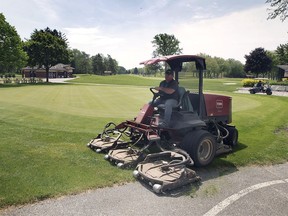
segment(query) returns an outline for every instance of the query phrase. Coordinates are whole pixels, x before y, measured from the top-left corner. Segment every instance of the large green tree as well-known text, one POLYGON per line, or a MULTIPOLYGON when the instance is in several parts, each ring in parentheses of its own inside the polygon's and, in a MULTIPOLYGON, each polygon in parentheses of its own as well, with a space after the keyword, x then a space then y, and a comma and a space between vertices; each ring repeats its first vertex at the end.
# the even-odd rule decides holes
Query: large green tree
POLYGON ((278 79, 279 77, 279 75, 277 65, 281 64, 280 63, 278 56, 276 52, 277 51, 267 51, 267 55, 271 58, 272 62, 272 69, 268 75, 268 78, 273 79, 278 79))
POLYGON ((221 77, 222 79, 223 76, 228 74, 229 72, 229 68, 230 70, 229 64, 224 58, 218 57, 214 57, 219 67, 219 70, 218 77, 221 77))
POLYGON ((90 56, 84 52, 77 49, 74 49, 70 51, 71 53, 71 66, 75 68, 74 71, 74 73, 79 74, 85 74, 90 73, 92 69, 92 65, 90 56))
POLYGON ((277 48, 275 52, 276 52, 278 62, 280 63, 278 64, 288 64, 288 44, 280 44, 277 48))
POLYGON ((118 73, 117 72, 118 66, 118 62, 109 55, 108 56, 106 59, 106 70, 110 71, 114 74, 118 73))
POLYGON ((98 54, 92 57, 92 69, 93 73, 99 75, 103 75, 106 68, 105 69, 104 60, 104 56, 102 54, 98 53, 98 54))
POLYGON ((249 55, 245 55, 246 62, 244 68, 245 72, 250 72, 256 75, 257 78, 260 73, 264 74, 263 75, 263 76, 269 71, 272 69, 272 62, 271 58, 267 55, 267 53, 264 48, 259 47, 252 51, 251 51, 249 55))
MULTIPOLYGON (((288 63, 288 44, 280 44, 277 48, 274 54, 274 57, 272 54, 273 62, 274 66, 281 65, 287 65, 288 63)), ((284 75, 284 71, 278 70, 274 72, 275 76, 276 79, 280 81, 284 75)))
POLYGON ((198 55, 204 58, 205 58, 206 64, 206 72, 204 74, 205 78, 211 78, 215 77, 214 78, 218 77, 218 76, 220 72, 220 68, 215 58, 213 58, 209 55, 201 53, 198 55))
POLYGON ((18 69, 22 67, 26 64, 27 56, 23 49, 23 44, 15 28, 16 27, 11 26, 6 20, 4 15, 0 12, 0 72, 14 72, 18 69))
POLYGON ((55 29, 53 30, 47 27, 47 28, 43 30, 39 30, 35 29, 31 35, 30 39, 26 41, 25 49, 29 57, 28 63, 32 66, 37 66, 39 67, 44 66, 46 73, 46 82, 49 82, 49 71, 50 67, 58 63, 69 63, 69 56, 68 43, 65 35, 55 29))
POLYGON ((229 66, 229 70, 228 71, 225 75, 227 77, 234 77, 241 78, 246 76, 246 75, 244 71, 243 64, 238 60, 233 59, 229 59, 225 61, 227 62, 229 66))
POLYGON ((118 74, 127 74, 128 72, 125 67, 121 66, 118 66, 118 74))
POLYGON ((99 75, 103 75, 104 73, 104 71, 110 71, 114 74, 116 74, 118 71, 118 62, 109 55, 106 57, 102 54, 98 53, 98 54, 92 57, 92 67, 93 73, 99 75))
POLYGON ((182 48, 179 47, 180 41, 173 35, 169 35, 165 33, 163 34, 158 34, 154 36, 152 43, 155 48, 155 49, 153 52, 153 57, 160 56, 172 55, 177 54, 181 54, 182 52, 182 48))
POLYGON ((266 3, 270 4, 270 8, 268 8, 268 19, 273 19, 279 16, 281 21, 284 21, 288 16, 288 1, 286 0, 266 0, 266 3))

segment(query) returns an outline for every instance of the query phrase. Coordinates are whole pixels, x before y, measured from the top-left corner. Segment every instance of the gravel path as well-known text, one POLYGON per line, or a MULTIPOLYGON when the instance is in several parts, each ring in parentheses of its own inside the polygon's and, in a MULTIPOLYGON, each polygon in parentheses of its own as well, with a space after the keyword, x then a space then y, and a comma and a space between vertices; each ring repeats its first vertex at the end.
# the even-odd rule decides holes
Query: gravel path
POLYGON ((192 194, 190 187, 184 187, 177 191, 163 195, 156 195, 138 182, 125 184, 125 185, 88 191, 77 195, 67 196, 18 207, 13 207, 0 211, 0 215, 5 216, 36 216, 40 215, 51 216, 57 215, 66 216, 102 216, 106 215, 117 216, 137 216, 156 215, 160 216, 179 215, 209 216, 214 215, 233 215, 237 216, 250 215, 254 215, 269 216, 273 215, 282 216, 287 216, 288 210, 288 163, 273 166, 234 168, 218 170, 213 170, 201 169, 196 171, 202 178, 202 184, 198 187, 192 187, 192 194))

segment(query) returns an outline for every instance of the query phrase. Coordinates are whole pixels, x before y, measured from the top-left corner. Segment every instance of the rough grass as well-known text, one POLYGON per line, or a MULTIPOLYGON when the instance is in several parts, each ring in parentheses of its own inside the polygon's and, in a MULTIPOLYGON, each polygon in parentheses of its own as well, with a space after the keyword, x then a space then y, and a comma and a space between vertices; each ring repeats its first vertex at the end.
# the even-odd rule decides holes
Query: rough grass
MULTIPOLYGON (((156 85, 160 81, 152 79, 151 85, 144 83, 147 78, 139 78, 139 83, 132 82, 128 79, 125 86, 123 81, 122 85, 98 85, 97 83, 79 84, 80 78, 78 84, 38 85, 26 85, 18 87, 0 87, 0 129, 1 133, 0 140, 0 208, 11 205, 16 205, 31 202, 61 195, 77 193, 88 189, 109 186, 133 180, 130 170, 120 170, 113 166, 103 159, 103 155, 94 153, 86 147, 86 143, 100 132, 105 124, 110 121, 118 123, 126 119, 133 119, 144 103, 150 100, 152 96, 147 87, 156 85)), ((239 130, 239 145, 234 153, 216 159, 211 166, 225 166, 231 164, 235 166, 241 166, 255 164, 269 164, 285 162, 288 158, 287 135, 288 122, 285 113, 288 102, 288 98, 264 95, 234 94, 231 85, 222 84, 231 81, 227 80, 205 80, 205 90, 233 96, 233 122, 239 130)), ((106 84, 113 81, 105 81, 106 77, 101 77, 106 84)), ((115 79, 113 84, 119 84, 115 79)))
POLYGON ((217 164, 225 161, 231 163, 237 166, 251 165, 253 164, 263 165, 287 162, 288 156, 288 144, 287 140, 288 136, 288 122, 285 109, 288 103, 288 97, 278 97, 276 96, 272 97, 265 95, 248 95, 232 94, 233 98, 233 122, 239 131, 239 144, 233 153, 225 157, 219 158, 213 163, 217 164))

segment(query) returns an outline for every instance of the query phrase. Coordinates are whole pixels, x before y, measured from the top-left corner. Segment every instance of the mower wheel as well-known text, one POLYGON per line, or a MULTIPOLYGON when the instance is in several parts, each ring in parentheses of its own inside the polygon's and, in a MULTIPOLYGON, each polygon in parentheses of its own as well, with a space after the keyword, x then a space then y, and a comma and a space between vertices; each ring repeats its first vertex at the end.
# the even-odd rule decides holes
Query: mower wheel
POLYGON ((249 90, 250 94, 255 94, 256 93, 254 89, 251 89, 249 90))
POLYGON ((216 141, 213 135, 207 131, 201 130, 197 130, 187 134, 184 138, 180 146, 183 149, 190 155, 193 160, 196 167, 202 167, 207 165, 212 162, 215 156, 216 148, 216 141))
POLYGON ((237 145, 238 143, 238 131, 235 127, 231 126, 228 126, 227 129, 229 132, 229 134, 227 138, 225 140, 224 138, 224 143, 233 147, 237 145))

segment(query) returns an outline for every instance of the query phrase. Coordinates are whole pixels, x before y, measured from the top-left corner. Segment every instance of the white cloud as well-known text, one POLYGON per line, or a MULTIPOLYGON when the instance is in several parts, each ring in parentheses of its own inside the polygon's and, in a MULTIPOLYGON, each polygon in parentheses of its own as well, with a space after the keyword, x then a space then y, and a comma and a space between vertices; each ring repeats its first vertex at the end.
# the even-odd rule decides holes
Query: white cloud
POLYGON ((72 48, 76 48, 87 53, 91 55, 96 55, 97 53, 110 54, 112 53, 115 48, 116 48, 122 43, 123 39, 117 36, 106 34, 96 27, 92 27, 94 28, 64 28, 64 32, 66 35, 69 42, 69 46, 72 48))
MULTIPOLYGON (((6 16, 8 21, 15 27, 22 38, 27 37, 32 33, 35 28, 39 29, 47 27, 55 28, 60 31, 66 34, 70 48, 75 48, 85 52, 91 56, 100 53, 106 55, 108 54, 118 61, 119 65, 126 67, 128 69, 135 67, 141 67, 140 62, 151 57, 154 49, 151 42, 156 34, 162 33, 173 34, 180 40, 180 44, 185 54, 193 54, 204 53, 214 56, 222 57, 226 59, 231 58, 244 62, 244 56, 257 47, 262 47, 268 50, 275 50, 278 45, 287 43, 287 20, 283 24, 279 19, 271 20, 267 20, 268 13, 264 4, 260 7, 224 14, 219 17, 221 10, 226 11, 232 11, 233 7, 228 4, 215 6, 211 3, 210 7, 216 7, 215 10, 200 7, 202 2, 188 1, 173 1, 173 6, 168 0, 156 1, 151 5, 150 1, 141 1, 140 5, 134 6, 134 10, 129 12, 129 6, 125 12, 107 16, 100 13, 93 14, 89 13, 86 17, 81 13, 73 13, 69 10, 65 10, 61 5, 55 4, 54 0, 32 0, 25 2, 19 1, 15 9, 10 1, 5 1, 3 5, 3 11, 6 16), (92 17, 93 22, 87 22, 88 17, 92 17)), ((244 4, 242 1, 237 4, 244 4)), ((94 10, 92 6, 90 12, 94 10)), ((114 12, 107 9, 108 12, 114 12)))
POLYGON ((287 30, 284 23, 278 20, 267 20, 267 15, 266 6, 235 12, 218 18, 197 20, 183 22, 181 25, 170 25, 162 21, 159 25, 152 25, 148 22, 143 21, 140 28, 132 30, 126 32, 125 29, 111 33, 107 29, 95 27, 91 28, 65 28, 67 37, 72 48, 76 48, 91 55, 101 53, 105 55, 109 54, 118 61, 119 65, 126 67, 128 69, 135 67, 140 67, 139 62, 150 58, 152 54, 153 49, 151 41, 156 34, 163 33, 173 34, 179 40, 185 54, 194 54, 205 53, 214 56, 221 57, 226 59, 233 58, 245 63, 244 55, 248 54, 257 47, 262 47, 267 50, 275 50, 279 44, 287 43, 287 30))
POLYGON ((118 61, 119 66, 124 66, 127 70, 135 67, 143 67, 138 63, 151 57, 153 48, 151 42, 153 38, 157 33, 154 29, 146 31, 142 29, 136 29, 129 32, 120 32, 117 34, 112 34, 103 30, 98 27, 91 28, 64 28, 64 32, 68 40, 70 48, 75 48, 81 51, 83 51, 91 56, 101 53, 105 55, 109 54, 113 58, 118 61))
POLYGON ((57 4, 54 3, 50 1, 52 0, 33 0, 34 4, 36 4, 37 7, 36 8, 32 8, 32 10, 36 10, 40 9, 43 17, 45 17, 49 20, 58 20, 58 18, 59 18, 55 7, 53 6, 57 4))
POLYGON ((286 25, 278 20, 267 20, 266 6, 233 13, 219 18, 202 20, 196 23, 185 23, 174 28, 175 35, 180 41, 184 52, 196 54, 202 52, 214 56, 226 58, 233 58, 242 61, 244 64, 244 55, 248 54, 257 47, 262 47, 267 50, 274 50, 282 43, 287 43, 288 36, 287 33, 286 25))
POLYGON ((146 17, 149 16, 155 16, 155 14, 159 13, 159 11, 163 10, 163 8, 170 2, 167 0, 162 0, 154 1, 152 5, 150 0, 148 0, 144 5, 146 6, 143 8, 141 8, 141 10, 138 14, 138 16, 146 17))

